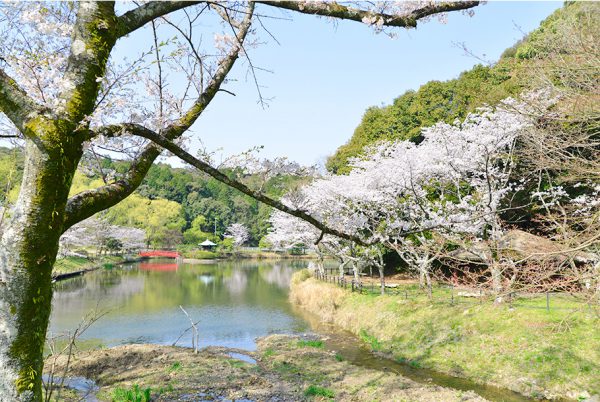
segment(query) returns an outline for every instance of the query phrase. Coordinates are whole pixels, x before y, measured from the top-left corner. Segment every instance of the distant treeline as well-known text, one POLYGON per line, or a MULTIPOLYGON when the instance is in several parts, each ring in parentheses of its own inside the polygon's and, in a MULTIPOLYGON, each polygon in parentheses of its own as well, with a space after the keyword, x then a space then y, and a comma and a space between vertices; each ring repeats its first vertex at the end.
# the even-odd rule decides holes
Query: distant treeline
MULTIPOLYGON (((268 219, 271 213, 271 208, 195 170, 186 168, 174 168, 166 164, 156 164, 150 170, 144 181, 135 193, 119 204, 100 214, 111 224, 136 227, 145 229, 150 244, 156 246, 174 246, 180 243, 194 244, 207 238, 215 240, 222 236, 228 226, 233 223, 243 223, 249 229, 250 235, 249 245, 258 245, 269 229, 268 219)), ((22 176, 23 157, 21 150, 0 147, 0 205, 15 201, 22 176)), ((128 163, 105 158, 95 168, 91 168, 92 164, 91 160, 84 160, 74 179, 73 193, 100 186, 127 170, 128 163)), ((273 197, 278 197, 294 186, 301 184, 305 179, 287 175, 278 175, 264 182, 263 191, 273 197)), ((247 175, 242 179, 249 184, 259 181, 258 177, 247 175)), ((229 169, 228 174, 242 176, 237 172, 229 169)))

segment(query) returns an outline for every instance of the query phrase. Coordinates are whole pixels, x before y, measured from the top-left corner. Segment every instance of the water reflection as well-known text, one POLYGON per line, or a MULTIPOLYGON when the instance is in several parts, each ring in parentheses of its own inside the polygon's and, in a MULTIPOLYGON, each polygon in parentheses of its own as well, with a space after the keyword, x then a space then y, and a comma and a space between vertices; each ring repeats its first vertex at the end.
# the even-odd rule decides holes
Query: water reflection
POLYGON ((149 271, 161 271, 166 272, 177 271, 178 269, 178 264, 174 263, 163 263, 143 262, 139 264, 139 268, 140 270, 149 271))
POLYGON ((293 274, 296 270, 296 268, 277 263, 271 266, 268 265, 259 267, 259 272, 261 276, 265 281, 269 283, 277 286, 280 288, 285 289, 289 288, 290 281, 293 274))
MULTIPOLYGON (((99 271, 58 283, 55 288, 50 332, 57 333, 75 328, 82 318, 96 307, 111 311, 84 334, 84 339, 94 339, 108 346, 127 343, 150 343, 169 344, 175 341, 183 331, 189 327, 189 321, 178 307, 182 305, 194 320, 199 320, 201 346, 218 345, 252 350, 256 347, 253 339, 271 333, 284 333, 307 331, 307 323, 293 312, 287 300, 289 281, 294 271, 307 266, 306 262, 225 262, 198 265, 182 264, 178 266, 171 260, 157 260, 136 264, 131 264, 121 269, 99 271)), ((178 344, 190 347, 191 338, 184 336, 178 344)))
POLYGON ((231 294, 238 295, 242 294, 246 289, 248 281, 246 271, 236 270, 228 277, 224 279, 224 283, 227 288, 231 294))

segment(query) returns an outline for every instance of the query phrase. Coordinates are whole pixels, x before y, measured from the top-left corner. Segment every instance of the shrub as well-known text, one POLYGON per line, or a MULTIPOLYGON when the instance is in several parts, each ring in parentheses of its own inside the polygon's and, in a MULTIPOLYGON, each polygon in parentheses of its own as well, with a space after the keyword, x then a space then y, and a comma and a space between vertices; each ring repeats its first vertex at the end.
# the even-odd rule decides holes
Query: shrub
POLYGON ((291 283, 295 285, 305 281, 311 277, 311 275, 308 269, 303 269, 293 274, 295 275, 292 276, 291 283))

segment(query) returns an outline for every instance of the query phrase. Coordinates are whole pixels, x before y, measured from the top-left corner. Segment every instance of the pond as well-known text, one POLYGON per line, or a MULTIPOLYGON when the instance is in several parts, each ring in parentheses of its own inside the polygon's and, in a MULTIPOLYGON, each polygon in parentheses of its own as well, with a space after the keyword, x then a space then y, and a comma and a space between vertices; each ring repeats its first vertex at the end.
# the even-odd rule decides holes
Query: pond
MULTIPOLYGON (((85 315, 95 310, 106 314, 89 328, 79 339, 106 346, 135 343, 173 344, 191 324, 180 305, 194 321, 200 321, 197 325, 201 347, 212 345, 255 350, 255 338, 274 333, 298 333, 307 331, 309 327, 305 320, 293 312, 292 306, 288 302, 288 290, 291 277, 296 270, 307 267, 308 263, 304 261, 262 262, 254 261, 232 261, 203 264, 175 264, 173 260, 150 260, 109 270, 100 270, 78 277, 56 283, 53 302, 53 312, 50 325, 50 334, 59 334, 77 327, 85 315)), ((191 346, 192 338, 190 331, 181 337, 176 345, 191 346)))

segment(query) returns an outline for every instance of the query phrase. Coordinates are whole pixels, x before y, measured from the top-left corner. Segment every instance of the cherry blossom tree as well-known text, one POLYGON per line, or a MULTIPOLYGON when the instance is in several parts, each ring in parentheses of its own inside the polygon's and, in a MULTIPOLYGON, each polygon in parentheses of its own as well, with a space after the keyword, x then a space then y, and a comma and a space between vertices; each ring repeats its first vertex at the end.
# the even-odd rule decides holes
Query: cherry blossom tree
POLYGON ((439 257, 443 249, 439 237, 447 239, 469 238, 477 242, 486 241, 490 246, 482 257, 491 268, 495 289, 499 293, 501 279, 498 270, 494 268, 497 246, 502 234, 499 214, 505 207, 500 203, 518 186, 510 181, 513 166, 512 151, 516 138, 527 127, 532 124, 529 118, 512 110, 516 102, 512 100, 507 100, 495 110, 484 109, 455 124, 439 123, 423 130, 424 141, 417 146, 407 142, 395 143, 391 147, 381 146, 366 160, 355 162, 355 168, 362 174, 371 174, 378 178, 374 185, 387 196, 380 197, 385 201, 370 209, 385 217, 384 224, 379 226, 379 237, 417 270, 431 290, 430 270, 432 262, 439 257))
MULTIPOLYGON (((322 244, 322 248, 340 260, 340 275, 347 264, 352 265, 357 281, 361 266, 381 260, 375 245, 380 244, 394 250, 416 271, 431 295, 431 264, 444 253, 445 244, 450 241, 468 247, 474 242, 484 244, 480 257, 490 268, 494 291, 498 294, 502 291, 502 274, 498 258, 499 243, 503 232, 500 217, 501 212, 507 207, 505 199, 521 185, 512 181, 514 143, 522 132, 533 124, 531 116, 514 110, 524 110, 525 104, 508 98, 495 109, 485 108, 468 116, 464 121, 451 124, 442 123, 423 129, 423 141, 417 145, 408 141, 380 144, 369 149, 363 157, 351 161, 352 171, 344 176, 326 175, 286 198, 284 202, 296 208, 307 211, 329 227, 339 230, 360 240, 359 244, 330 235, 325 236, 293 217, 275 214, 271 222, 275 226, 271 236, 280 242, 310 241, 322 244)), ((378 264, 383 278, 383 264, 378 264)))
MULTIPOLYGON (((147 2, 139 4, 89 1, 78 3, 5 3, 0 6, 0 104, 2 137, 18 138, 25 148, 25 170, 18 199, 0 228, 0 400, 41 401, 42 352, 50 312, 52 267, 56 258, 60 236, 72 226, 121 201, 138 187, 151 165, 165 149, 183 156, 183 141, 192 126, 217 94, 228 92, 223 86, 237 59, 243 59, 252 74, 256 73, 248 53, 258 42, 258 28, 271 9, 276 8, 335 19, 355 21, 373 26, 376 31, 386 31, 391 27, 415 28, 417 22, 445 12, 472 9, 478 2, 355 3, 344 5, 333 2, 285 2, 266 1, 258 4, 237 2, 147 2), (119 150, 132 158, 129 170, 101 187, 73 195, 69 194, 73 176, 84 153, 102 150, 119 150), (125 56, 115 50, 126 40, 140 49, 125 56)), ((218 179, 276 207, 285 207, 229 179, 207 163, 194 159, 192 164, 218 179)))
POLYGON ((239 247, 246 243, 250 237, 248 228, 243 224, 239 223, 235 223, 228 226, 224 235, 227 238, 231 238, 235 247, 239 247))
POLYGON ((118 239, 122 243, 122 248, 126 251, 133 251, 143 249, 146 244, 146 234, 144 230, 136 228, 107 224, 109 223, 97 218, 93 217, 85 220, 75 225, 69 229, 61 236, 59 246, 59 253, 67 255, 76 248, 92 248, 99 251, 106 240, 110 238, 118 239))

